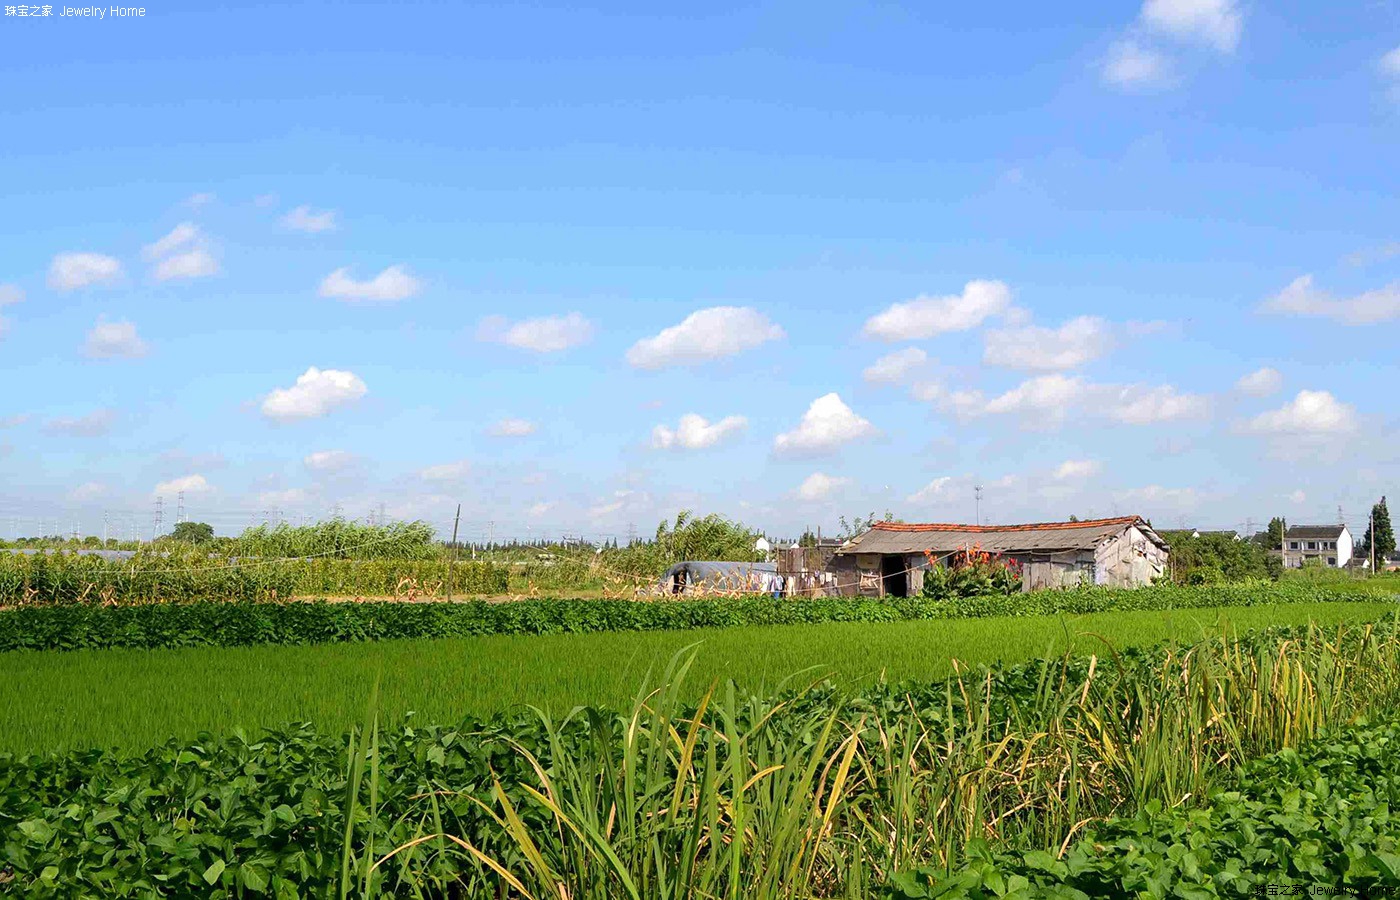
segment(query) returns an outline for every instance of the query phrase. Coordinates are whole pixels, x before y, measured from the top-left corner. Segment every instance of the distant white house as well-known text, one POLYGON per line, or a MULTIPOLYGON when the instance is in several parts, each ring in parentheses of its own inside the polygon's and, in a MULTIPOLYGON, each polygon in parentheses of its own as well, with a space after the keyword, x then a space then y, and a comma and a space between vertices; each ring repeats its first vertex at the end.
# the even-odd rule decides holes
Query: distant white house
POLYGON ((1346 525, 1301 525, 1288 527, 1284 537, 1283 559, 1286 568, 1300 568, 1307 562, 1315 560, 1329 567, 1345 567, 1353 554, 1353 539, 1346 525))
POLYGON ((754 546, 755 552, 767 554, 771 552, 772 546, 770 542, 764 537, 760 536, 756 541, 754 546))

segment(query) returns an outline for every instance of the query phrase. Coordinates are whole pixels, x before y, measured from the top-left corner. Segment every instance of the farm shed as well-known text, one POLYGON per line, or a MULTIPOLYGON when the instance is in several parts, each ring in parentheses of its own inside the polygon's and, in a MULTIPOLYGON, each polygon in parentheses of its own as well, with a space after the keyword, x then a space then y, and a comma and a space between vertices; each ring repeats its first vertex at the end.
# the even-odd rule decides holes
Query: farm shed
POLYGON ((1083 583, 1128 587, 1145 585, 1165 572, 1169 550, 1166 542, 1141 517, 1131 516, 1095 520, 1014 525, 914 524, 881 522, 846 542, 833 556, 830 566, 842 595, 881 596, 912 596, 922 590, 924 572, 960 552, 982 551, 1014 560, 1022 567, 1024 590, 1077 585, 1083 583))
POLYGON ((691 592, 736 593, 766 593, 780 590, 782 583, 775 563, 766 563, 735 561, 687 561, 672 565, 661 577, 655 588, 661 593, 678 594, 691 592))

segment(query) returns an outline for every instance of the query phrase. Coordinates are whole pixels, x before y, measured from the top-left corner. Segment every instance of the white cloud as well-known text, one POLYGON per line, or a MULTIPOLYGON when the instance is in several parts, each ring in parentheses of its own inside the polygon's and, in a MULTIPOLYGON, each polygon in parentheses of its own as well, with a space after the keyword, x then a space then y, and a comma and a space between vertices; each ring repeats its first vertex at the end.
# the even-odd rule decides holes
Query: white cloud
POLYGON ((571 312, 565 315, 551 316, 528 319, 513 323, 500 316, 488 316, 480 322, 477 333, 477 340, 494 342, 539 353, 550 353, 562 351, 588 342, 594 334, 594 326, 580 312, 571 312))
MULTIPOLYGON (((1054 420, 1063 417, 1066 411, 1080 399, 1084 385, 1079 378, 1055 374, 1031 378, 1001 395, 985 402, 980 411, 987 414, 1029 414, 1054 420)), ((953 402, 966 414, 972 410, 972 403, 977 394, 954 394, 953 402)))
POLYGON ((714 446, 726 438, 743 430, 747 425, 747 419, 742 416, 729 416, 712 423, 697 414, 689 413, 681 416, 676 430, 664 425, 658 425, 653 429, 651 444, 654 449, 702 449, 714 446))
POLYGON ((528 508, 527 515, 532 518, 538 518, 550 512, 556 505, 556 503, 542 501, 534 504, 528 508))
POLYGON ((1170 59, 1162 53, 1130 38, 1113 43, 1103 63, 1102 76, 1105 82, 1118 88, 1131 89, 1154 87, 1166 84, 1172 79, 1170 59))
POLYGON ((1298 489, 1288 495, 1288 499, 1296 504, 1301 504, 1305 502, 1307 495, 1303 490, 1298 489))
POLYGON ((200 247, 195 247, 187 251, 170 256, 158 262, 152 270, 152 277, 158 281, 187 280, 214 275, 220 271, 217 262, 207 249, 200 247))
POLYGON ((202 494, 210 492, 213 488, 202 474, 191 474, 158 483, 152 491, 153 496, 158 495, 177 494, 182 491, 188 494, 202 494))
POLYGON ((78 437, 98 437, 107 433, 116 420, 116 413, 109 409, 99 409, 79 417, 55 417, 45 423, 45 429, 52 433, 78 437))
POLYGON ((309 205, 303 205, 295 208, 281 218, 281 224, 285 227, 295 230, 311 233, 319 233, 333 230, 337 227, 335 210, 313 211, 309 205))
POLYGON ((354 455, 348 451, 336 449, 313 452, 304 457, 303 463, 308 469, 318 472, 337 472, 349 468, 355 461, 354 455))
POLYGON ((419 477, 426 481, 439 482, 452 482, 464 480, 471 473, 471 463, 465 459, 452 462, 445 463, 427 467, 419 471, 419 477))
POLYGON ((1278 370, 1270 367, 1262 367, 1240 378, 1235 384, 1236 390, 1247 395, 1261 397, 1276 393, 1283 385, 1283 376, 1278 370))
POLYGON ((914 347, 911 347, 892 352, 881 357, 863 371, 863 377, 867 382, 893 384, 901 383, 927 363, 928 357, 924 350, 914 347))
MULTIPOLYGON (((24 291, 16 285, 8 284, 0 284, 0 308, 23 301, 25 297, 24 291)), ((0 316, 0 337, 8 330, 9 322, 7 318, 0 316)))
POLYGON ((1232 52, 1238 44, 1242 29, 1242 15, 1234 0, 1145 0, 1140 13, 1140 21, 1148 28, 1175 38, 1203 43, 1223 52, 1232 52))
POLYGON ((71 502, 80 503, 91 502, 102 498, 107 492, 107 487, 99 482, 87 482, 78 486, 68 493, 68 498, 71 502))
POLYGON ((97 359, 140 358, 148 353, 148 346, 139 336, 135 325, 129 321, 109 322, 100 319, 88 333, 83 352, 87 357, 97 359))
POLYGON ((261 410, 264 415, 275 420, 286 421, 324 416, 335 408, 356 401, 367 394, 367 385, 352 372, 328 369, 322 370, 312 366, 298 378, 292 387, 275 389, 263 399, 261 410))
POLYGON ((0 418, 0 428, 7 428, 16 427, 25 424, 31 417, 27 414, 17 414, 6 417, 0 418))
POLYGON ((1397 47, 1383 55, 1379 62, 1379 66, 1382 72, 1390 76, 1400 77, 1400 46, 1397 47))
POLYGON ((1098 409, 1111 418, 1126 424, 1148 424, 1206 418, 1210 413, 1210 400, 1203 395, 1179 393, 1172 385, 1151 386, 1139 385, 1114 386, 1104 385, 1093 389, 1093 401, 1098 409))
POLYGON ((1012 291, 1001 281, 974 280, 967 283, 961 294, 937 297, 921 296, 913 300, 893 304, 884 311, 870 318, 863 327, 866 336, 889 342, 930 338, 943 333, 969 330, 978 326, 991 316, 1006 311, 1010 305, 1012 291))
POLYGON ((594 519, 604 518, 618 512, 631 505, 635 505, 641 498, 633 490, 619 490, 614 492, 612 500, 589 508, 588 515, 594 519))
POLYGON ((832 451, 844 444, 877 434, 877 430, 873 424, 857 414, 833 392, 814 400, 795 429, 777 436, 775 440, 775 452, 782 454, 816 454, 832 451))
POLYGON ((797 489, 797 496, 804 501, 816 501, 828 497, 834 490, 849 483, 850 479, 842 477, 833 477, 819 471, 814 472, 805 479, 797 489))
POLYGON ((142 252, 143 260, 154 261, 164 257, 177 250, 198 240, 199 236, 199 229, 191 222, 182 222, 174 227, 172 231, 151 244, 144 246, 142 252))
POLYGON ((535 423, 519 418, 504 418, 491 425, 487 432, 492 436, 499 437, 523 437, 533 434, 537 429, 535 423))
POLYGON ((1087 479, 1099 473, 1101 469, 1101 462, 1094 460, 1066 460, 1059 465, 1053 474, 1054 479, 1063 481, 1087 479))
POLYGON ((307 491, 301 488, 292 488, 283 490, 261 492, 258 496, 258 505, 262 507, 269 507, 278 508, 299 506, 309 502, 310 496, 307 491))
POLYGON ((57 254, 51 262, 47 281, 49 288, 60 291, 67 291, 94 285, 110 285, 120 280, 123 274, 121 264, 116 258, 96 253, 75 252, 57 254))
POLYGON ((921 505, 928 504, 947 496, 949 487, 953 480, 952 476, 942 476, 933 480, 923 487, 906 498, 906 502, 921 505))
POLYGON ((209 192, 198 192, 185 199, 184 204, 192 208, 197 210, 213 202, 216 198, 214 194, 209 192))
POLYGON ((700 310, 689 315, 679 324, 665 329, 656 335, 639 341, 626 352, 626 360, 635 367, 652 370, 681 365, 691 365, 732 356, 770 341, 785 338, 784 330, 757 310, 746 307, 720 306, 700 310))
POLYGON ((339 268, 324 278, 319 287, 320 296, 350 302, 395 302, 410 298, 421 290, 422 283, 402 265, 391 265, 368 281, 356 281, 350 276, 348 267, 339 268))
POLYGON ((1276 295, 1265 300, 1260 306, 1260 311, 1279 314, 1328 318, 1350 325, 1372 324, 1400 317, 1400 282, 1394 282, 1384 287, 1362 293, 1353 297, 1339 299, 1320 289, 1314 288, 1311 274, 1296 279, 1276 295))
POLYGON ((1143 487, 1119 491, 1114 494, 1115 500, 1122 504, 1139 504, 1155 508, 1188 509, 1197 505, 1201 498, 1200 492, 1193 488, 1171 488, 1154 484, 1143 487))
POLYGON ((1105 355, 1113 346, 1112 330, 1108 322, 1099 317, 1081 316, 1068 321, 1058 328, 1032 326, 990 330, 985 338, 984 363, 1011 368, 1034 371, 1056 371, 1076 368, 1105 355))
POLYGON ((1246 432, 1265 435, 1286 435, 1317 436, 1343 434, 1354 431, 1357 427, 1357 417, 1354 407, 1337 400, 1330 392, 1302 390, 1289 402, 1278 409, 1262 413, 1249 420, 1243 427, 1246 432))

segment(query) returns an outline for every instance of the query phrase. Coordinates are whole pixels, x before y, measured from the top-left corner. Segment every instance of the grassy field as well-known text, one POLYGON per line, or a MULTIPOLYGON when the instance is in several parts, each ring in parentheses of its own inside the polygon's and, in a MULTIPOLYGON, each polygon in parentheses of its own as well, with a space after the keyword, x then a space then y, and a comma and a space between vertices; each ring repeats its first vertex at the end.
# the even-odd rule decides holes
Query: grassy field
POLYGON ((729 677, 754 690, 770 690, 795 672, 828 673, 850 684, 946 677, 954 658, 971 665, 1059 654, 1069 645, 1086 653, 1103 648, 1095 633, 1118 647, 1190 639, 1222 621, 1240 630, 1272 625, 1376 620, 1396 611, 1393 603, 1322 603, 1242 608, 1102 613, 1083 616, 787 626, 671 632, 525 636, 282 647, 216 648, 151 651, 16 652, 0 655, 0 751, 39 751, 92 746, 118 746, 132 750, 180 737, 310 719, 326 731, 356 724, 376 676, 381 680, 380 710, 392 718, 412 710, 425 722, 453 722, 466 713, 486 714, 528 702, 559 712, 580 704, 628 705, 649 668, 659 669, 679 648, 701 642, 692 684, 729 677))

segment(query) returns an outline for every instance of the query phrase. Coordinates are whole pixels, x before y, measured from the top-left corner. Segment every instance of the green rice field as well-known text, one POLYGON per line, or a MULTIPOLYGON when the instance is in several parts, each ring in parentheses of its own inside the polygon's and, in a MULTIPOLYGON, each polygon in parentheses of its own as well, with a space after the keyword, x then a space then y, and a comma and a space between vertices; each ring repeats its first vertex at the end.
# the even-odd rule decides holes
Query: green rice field
POLYGON ((1240 630, 1277 625, 1374 621, 1395 613, 1395 603, 1329 603, 1107 613, 1091 615, 780 626, 664 632, 624 632, 544 636, 501 636, 423 641, 141 651, 15 652, 0 655, 0 751, 34 752, 102 745, 138 750, 169 739, 308 720, 327 730, 347 728, 361 717, 375 679, 380 679, 380 712, 394 718, 412 710, 421 721, 443 723, 530 703, 557 712, 582 704, 629 705, 649 669, 658 669, 679 649, 699 643, 699 656, 691 677, 696 689, 716 678, 731 678, 756 691, 771 690, 798 672, 804 681, 828 674, 843 683, 935 679, 951 674, 954 659, 971 666, 1060 654, 1069 646, 1077 652, 1105 652, 1105 641, 1116 647, 1189 639, 1223 623, 1240 630))

